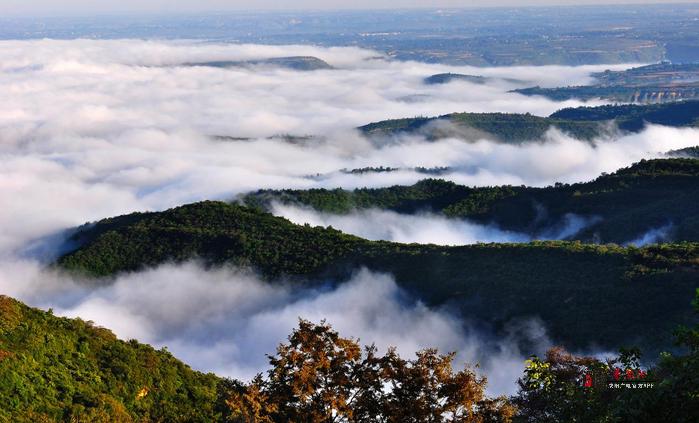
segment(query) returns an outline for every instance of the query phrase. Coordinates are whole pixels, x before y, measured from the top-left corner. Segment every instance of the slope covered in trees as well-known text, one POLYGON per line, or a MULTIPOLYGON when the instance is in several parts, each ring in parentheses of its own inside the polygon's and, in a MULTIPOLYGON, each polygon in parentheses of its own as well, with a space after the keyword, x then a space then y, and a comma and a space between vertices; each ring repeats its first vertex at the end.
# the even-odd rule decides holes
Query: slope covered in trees
MULTIPOLYGON (((621 349, 619 355, 605 359, 573 356, 559 347, 551 349, 544 358, 531 357, 519 381, 519 391, 511 397, 490 397, 485 394, 487 382, 469 362, 460 370, 454 368, 454 353, 428 349, 416 352, 413 359, 401 357, 393 348, 382 355, 372 346, 362 348, 356 339, 342 337, 327 324, 300 320, 299 325, 269 358, 269 369, 247 383, 194 372, 168 354, 134 341, 120 342, 108 330, 77 319, 57 318, 50 313, 34 309, 0 295, 0 421, 25 422, 71 421, 76 422, 291 422, 429 422, 433 423, 560 422, 658 421, 693 422, 699 410, 699 326, 676 329, 676 341, 685 349, 679 354, 663 353, 655 366, 641 367, 638 349, 621 349)), ((694 307, 699 309, 699 291, 694 307)))
POLYGON ((699 146, 695 146, 693 147, 689 147, 681 149, 673 150, 666 153, 668 157, 691 158, 695 158, 699 159, 699 146))
POLYGON ((466 134, 475 135, 503 142, 521 142, 541 139, 550 128, 555 127, 578 139, 589 140, 607 134, 610 130, 610 123, 615 123, 621 131, 638 132, 648 123, 677 127, 690 126, 697 126, 699 117, 699 100, 673 103, 648 105, 611 105, 595 107, 583 107, 563 109, 547 117, 541 117, 528 114, 494 113, 456 113, 435 117, 421 117, 390 120, 372 123, 358 128, 362 133, 369 137, 381 137, 405 134, 423 135, 430 139, 437 139, 466 134))
MULTIPOLYGON (((686 349, 680 354, 663 353, 655 365, 646 368, 640 364, 641 352, 635 348, 621 348, 618 354, 604 359, 573 355, 558 347, 550 349, 544 358, 531 357, 519 381, 518 393, 510 398, 489 398, 483 394, 487 380, 478 377, 469 367, 457 372, 452 369, 453 355, 441 355, 434 350, 419 351, 414 360, 405 360, 392 351, 381 357, 371 345, 362 351, 357 341, 341 337, 326 324, 316 325, 303 321, 270 359, 271 367, 266 376, 261 375, 248 385, 239 385, 231 391, 228 403, 237 415, 248 421, 269 422, 285 421, 400 422, 523 422, 576 422, 593 423, 616 422, 661 422, 694 423, 699 412, 699 325, 676 330, 676 341, 686 349)), ((699 301, 694 301, 695 307, 699 312, 699 301)))
POLYGON ((121 422, 142 421, 205 422, 217 420, 222 414, 217 408, 220 379, 214 375, 195 372, 164 350, 158 350, 135 341, 126 342, 119 340, 108 330, 78 319, 59 318, 49 313, 30 308, 8 297, 0 296, 0 421, 27 422, 71 421, 78 422, 121 422))
POLYGON ((504 229, 528 234, 535 238, 565 221, 566 216, 572 214, 588 218, 588 225, 569 238, 585 241, 624 243, 637 239, 652 229, 665 228, 665 238, 680 241, 699 241, 699 159, 661 159, 640 162, 611 174, 601 176, 594 181, 569 185, 561 184, 544 188, 535 188, 519 186, 481 187, 473 188, 438 179, 428 179, 411 186, 395 186, 386 188, 346 190, 334 189, 259 191, 242 198, 247 205, 267 210, 273 202, 304 205, 325 212, 343 214, 359 209, 376 208, 406 213, 430 211, 454 218, 465 218, 485 224, 494 224, 504 229))
POLYGON ((591 122, 542 117, 526 114, 498 113, 453 113, 437 117, 421 117, 390 120, 372 123, 358 128, 364 135, 370 137, 382 137, 400 135, 422 135, 429 139, 434 140, 450 137, 459 137, 465 134, 482 138, 504 142, 521 142, 541 139, 551 127, 555 127, 567 133, 576 138, 588 140, 603 134, 606 129, 598 122, 591 122))
POLYGON ((106 276, 167 262, 198 259, 209 265, 232 264, 253 267, 272 280, 282 276, 304 283, 346 280, 359 267, 392 274, 400 286, 432 305, 450 304, 467 316, 481 319, 497 329, 513 319, 528 316, 541 316, 554 338, 567 346, 584 347, 592 343, 613 347, 628 342, 657 349, 667 345, 670 328, 689 319, 689 309, 677 305, 692 292, 696 283, 699 248, 697 244, 662 245, 642 249, 564 242, 538 242, 526 244, 500 244, 453 247, 368 241, 327 228, 294 225, 288 221, 251 208, 219 202, 205 202, 185 206, 163 212, 135 214, 105 220, 80 229, 73 238, 81 247, 60 258, 57 264, 66 269, 95 276, 106 276))

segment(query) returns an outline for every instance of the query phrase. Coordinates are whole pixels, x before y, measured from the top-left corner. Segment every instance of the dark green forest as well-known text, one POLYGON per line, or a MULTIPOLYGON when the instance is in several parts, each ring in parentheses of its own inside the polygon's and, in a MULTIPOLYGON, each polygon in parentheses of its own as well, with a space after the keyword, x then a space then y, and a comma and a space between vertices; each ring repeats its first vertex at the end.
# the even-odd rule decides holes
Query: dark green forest
POLYGON ((210 266, 230 264, 254 268, 271 281, 283 278, 299 284, 321 283, 346 280, 360 267, 394 275, 399 285, 430 305, 452 305, 466 317, 477 317, 497 329, 515 317, 540 316, 555 339, 567 346, 584 347, 591 343, 615 347, 620 344, 635 344, 656 350, 668 346, 670 329, 690 318, 690 308, 677 305, 696 287, 699 244, 670 244, 641 248, 556 241, 519 244, 484 244, 456 247, 367 241, 329 228, 301 226, 253 208, 220 202, 204 202, 184 206, 163 212, 134 214, 104 220, 80 229, 72 237, 81 247, 59 258, 57 265, 74 272, 102 277, 168 262, 179 262, 196 259, 210 266))
POLYGON ((246 205, 266 210, 273 201, 308 206, 320 211, 343 214, 359 209, 376 208, 411 214, 426 211, 437 213, 453 218, 465 218, 484 224, 494 224, 503 229, 527 234, 535 238, 560 225, 570 213, 590 218, 590 224, 569 239, 600 243, 624 243, 636 239, 651 229, 666 227, 668 240, 699 242, 699 159, 678 159, 663 159, 643 161, 611 174, 601 176, 591 182, 572 184, 559 184, 543 188, 519 186, 469 187, 438 179, 426 179, 414 185, 372 189, 364 188, 351 191, 339 189, 282 190, 278 191, 262 190, 245 196, 242 200, 246 205))
POLYGON ((403 399, 428 420, 434 408, 420 409, 420 395, 442 395, 446 404, 456 404, 440 421, 471 411, 470 422, 611 421, 643 421, 672 414, 674 421, 687 421, 699 407, 696 400, 697 330, 685 328, 697 321, 690 302, 699 281, 699 243, 695 237, 699 159, 647 160, 587 183, 536 188, 507 186, 472 188, 430 178, 413 186, 355 190, 259 191, 233 202, 206 201, 159 212, 135 213, 90 223, 73 230, 68 241, 75 248, 58 259, 53 266, 86 278, 84 283, 106 284, 117 274, 173 262, 197 261, 206 267, 238 266, 254 270, 268 282, 301 287, 344 283, 360 268, 391 274, 400 287, 429 306, 445 306, 468 321, 502 334, 514 319, 538 316, 555 344, 569 350, 641 348, 649 376, 659 385, 641 393, 580 388, 586 371, 641 367, 636 349, 626 349, 610 362, 570 355, 563 349, 554 349, 545 357, 531 359, 520 381, 520 391, 515 397, 494 399, 483 396, 484 383, 467 370, 451 373, 449 357, 427 351, 408 361, 395 356, 364 355, 357 347, 322 326, 303 326, 289 338, 293 343, 270 358, 271 372, 247 384, 193 371, 167 353, 133 341, 120 341, 110 332, 84 321, 59 318, 2 297, 0 327, 0 393, 11 406, 1 411, 0 421, 288 421, 290 409, 298 421, 326 421, 315 407, 346 413, 350 422, 352 409, 393 418, 406 410, 393 407, 392 396, 350 407, 328 400, 365 387, 352 385, 349 370, 384 378, 397 386, 415 382, 414 400, 403 399), (301 204, 340 214, 370 206, 408 213, 429 210, 449 216, 527 228, 543 206, 552 222, 569 212, 601 216, 600 222, 582 232, 579 240, 543 241, 515 244, 480 244, 454 247, 370 241, 329 228, 294 224, 265 210, 272 200, 301 204), (592 236, 623 240, 668 218, 674 218, 676 242, 641 247, 585 242, 592 236), (295 351, 288 359, 298 360, 318 349, 303 346, 310 342, 336 342, 347 351, 340 366, 288 367, 282 352, 295 351), (306 396, 298 384, 316 380, 313 372, 338 377, 323 385, 313 382, 307 389, 322 389, 328 395, 306 396), (436 376, 436 385, 420 385, 427 374, 436 376), (452 393, 457 386, 469 391, 468 397, 452 393))
POLYGON ((371 138, 376 138, 400 135, 421 135, 430 140, 436 140, 449 137, 460 137, 465 134, 502 142, 517 143, 541 139, 551 127, 555 127, 578 139, 589 140, 607 133, 608 129, 596 121, 588 121, 561 119, 524 114, 502 113, 453 113, 437 117, 420 117, 391 120, 372 123, 358 128, 364 135, 371 138))
POLYGON ((497 141, 516 143, 541 139, 550 128, 554 127, 578 139, 587 140, 610 134, 610 123, 614 123, 622 131, 637 132, 643 129, 647 123, 676 127, 697 126, 699 117, 699 101, 684 101, 663 104, 641 105, 609 105, 593 107, 583 107, 563 109, 545 118, 528 114, 498 113, 454 113, 437 117, 420 117, 390 120, 372 123, 358 128, 364 135, 370 137, 384 137, 404 134, 424 136, 432 140, 448 137, 458 137, 464 134, 476 135, 497 141))

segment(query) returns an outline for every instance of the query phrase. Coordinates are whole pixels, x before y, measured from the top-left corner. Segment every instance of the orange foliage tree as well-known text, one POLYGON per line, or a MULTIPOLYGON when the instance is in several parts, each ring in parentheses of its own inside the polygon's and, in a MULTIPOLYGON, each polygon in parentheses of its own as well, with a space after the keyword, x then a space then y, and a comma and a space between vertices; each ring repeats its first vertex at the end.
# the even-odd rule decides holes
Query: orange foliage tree
POLYGON ((227 401, 232 421, 251 423, 293 422, 303 423, 358 422, 509 422, 515 410, 505 398, 489 399, 484 392, 486 381, 469 368, 454 373, 452 366, 454 354, 440 355, 434 348, 418 352, 415 359, 405 360, 392 348, 382 357, 374 346, 361 347, 356 340, 343 338, 323 321, 319 326, 301 319, 298 328, 289 336, 288 342, 279 346, 275 355, 270 357, 271 368, 265 378, 260 375, 247 385, 240 385, 231 391, 227 401))

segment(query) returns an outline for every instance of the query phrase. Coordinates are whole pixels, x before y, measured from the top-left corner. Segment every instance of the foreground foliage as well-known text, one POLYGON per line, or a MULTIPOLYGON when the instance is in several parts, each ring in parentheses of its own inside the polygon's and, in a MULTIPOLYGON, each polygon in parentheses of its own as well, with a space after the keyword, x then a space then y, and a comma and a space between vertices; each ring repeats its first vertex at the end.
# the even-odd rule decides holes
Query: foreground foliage
MULTIPOLYGON (((361 348, 358 340, 343 338, 326 323, 316 325, 301 319, 299 326, 269 359, 270 369, 247 384, 194 372, 167 353, 133 341, 118 341, 111 332, 77 319, 67 319, 27 307, 7 297, 0 297, 0 421, 25 422, 71 421, 76 422, 181 422, 212 421, 248 423, 299 422, 472 422, 476 423, 499 422, 694 422, 699 412, 699 326, 677 330, 676 337, 684 352, 676 354, 663 353, 656 365, 642 370, 638 350, 622 350, 620 355, 604 361, 589 357, 577 357, 555 347, 542 359, 533 356, 520 379, 518 393, 510 398, 492 398, 485 395, 486 381, 471 367, 453 371, 454 354, 443 355, 432 349, 419 351, 413 359, 402 359, 393 348, 381 356, 373 346, 361 348), (611 382, 652 384, 653 388, 613 390, 608 387, 607 376, 611 382)), ((699 290, 694 305, 699 310, 699 290)))
POLYGON ((326 324, 314 325, 306 321, 301 321, 298 328, 289 336, 288 343, 280 345, 275 356, 270 357, 271 368, 265 377, 259 376, 248 385, 236 387, 227 401, 232 411, 233 417, 246 422, 438 422, 506 422, 511 420, 514 409, 505 398, 489 399, 484 392, 486 381, 469 368, 456 372, 452 370, 453 354, 441 355, 435 350, 430 349, 418 352, 413 360, 402 359, 393 348, 383 356, 377 355, 377 349, 371 346, 362 349, 357 341, 341 337, 326 324))
POLYGON ((125 342, 117 339, 110 331, 79 319, 58 318, 49 313, 33 309, 5 296, 0 296, 0 421, 27 422, 71 421, 76 422, 127 422, 136 421, 207 422, 219 418, 220 414, 216 407, 220 379, 214 375, 195 372, 168 353, 134 341, 125 342))
MULTIPOLYGON (((699 415, 699 324, 691 328, 681 328, 676 331, 677 344, 684 348, 685 354, 663 353, 656 365, 646 370, 641 370, 639 351, 623 350, 619 356, 603 361, 589 357, 576 357, 558 348, 551 350, 543 360, 535 357, 530 360, 523 376, 519 381, 520 391, 512 400, 519 410, 515 422, 665 422, 688 423, 696 422, 699 415), (616 385, 630 385, 634 388, 615 388, 616 385)), ((699 289, 693 306, 699 313, 699 289)))

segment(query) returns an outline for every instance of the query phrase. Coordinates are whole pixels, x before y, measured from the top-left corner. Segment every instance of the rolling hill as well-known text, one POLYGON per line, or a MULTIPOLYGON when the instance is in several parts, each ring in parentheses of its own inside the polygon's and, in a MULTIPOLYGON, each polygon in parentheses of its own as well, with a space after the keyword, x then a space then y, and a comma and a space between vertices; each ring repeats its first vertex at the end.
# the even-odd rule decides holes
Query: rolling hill
POLYGON ((198 62, 187 63, 182 66, 199 67, 231 68, 242 67, 254 67, 261 66, 282 68, 300 71, 308 71, 333 69, 333 67, 326 62, 318 58, 309 56, 293 56, 289 57, 283 57, 241 61, 220 61, 198 62))
POLYGON ((451 218, 463 218, 536 237, 562 222, 571 215, 589 218, 588 225, 567 239, 601 243, 625 243, 637 239, 653 229, 664 228, 666 240, 699 242, 699 160, 683 158, 643 161, 609 175, 603 175, 593 181, 569 185, 563 184, 541 188, 519 186, 469 187, 438 179, 426 179, 412 186, 397 186, 373 189, 340 190, 314 189, 303 191, 296 190, 260 191, 245 196, 242 201, 251 206, 268 210, 272 202, 309 206, 319 211, 342 214, 358 209, 376 208, 411 214, 424 211, 435 212, 451 218))
POLYGON ((598 98, 616 102, 649 103, 662 103, 683 100, 691 100, 699 98, 699 64, 694 63, 680 64, 661 63, 629 69, 622 71, 607 71, 591 75, 597 80, 593 85, 550 88, 532 87, 512 90, 519 93, 530 96, 537 95, 542 96, 558 101, 573 99, 588 100, 598 98))
POLYGON ((649 123, 676 127, 695 126, 699 125, 699 100, 665 104, 643 105, 610 105, 594 107, 583 107, 563 109, 547 117, 541 117, 528 114, 494 113, 454 113, 437 117, 420 117, 390 120, 372 123, 358 128, 364 135, 371 138, 404 135, 420 135, 432 140, 450 137, 458 137, 482 138, 511 143, 540 140, 550 128, 554 127, 578 139, 587 140, 607 135, 612 131, 610 124, 614 124, 619 130, 627 132, 639 132, 649 123))
POLYGON ((691 298, 699 272, 699 244, 668 244, 643 248, 625 248, 614 245, 588 245, 577 242, 536 242, 524 244, 484 244, 456 247, 368 241, 328 228, 295 225, 286 220, 252 208, 220 202, 202 202, 155 213, 138 213, 104 220, 80 229, 72 238, 81 246, 57 260, 56 265, 73 272, 104 277, 169 262, 179 262, 196 259, 209 266, 233 265, 254 267, 272 283, 281 279, 304 285, 346 280, 360 267, 392 274, 400 286, 430 305, 450 305, 464 317, 500 329, 515 319, 537 316, 542 319, 554 340, 572 348, 584 348, 593 345, 613 348, 627 344, 639 345, 653 351, 671 346, 670 333, 674 327, 691 319, 691 309, 686 298, 691 298))
POLYGON ((467 82, 480 85, 495 82, 504 82, 512 84, 523 84, 524 82, 520 80, 509 78, 504 78, 488 77, 477 75, 470 75, 454 73, 442 73, 429 76, 424 79, 424 83, 427 85, 436 85, 445 84, 456 81, 467 82))

